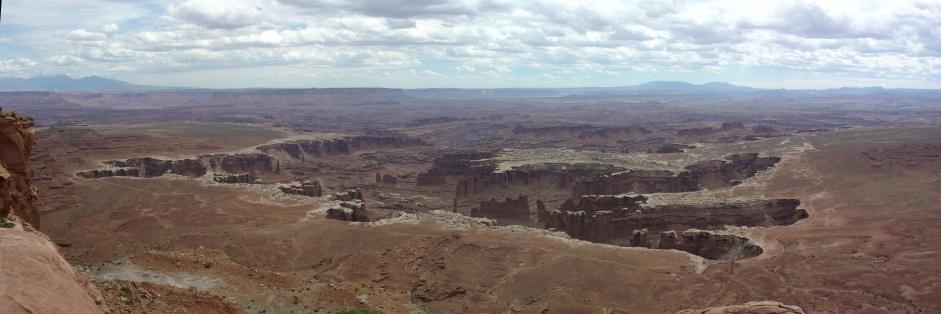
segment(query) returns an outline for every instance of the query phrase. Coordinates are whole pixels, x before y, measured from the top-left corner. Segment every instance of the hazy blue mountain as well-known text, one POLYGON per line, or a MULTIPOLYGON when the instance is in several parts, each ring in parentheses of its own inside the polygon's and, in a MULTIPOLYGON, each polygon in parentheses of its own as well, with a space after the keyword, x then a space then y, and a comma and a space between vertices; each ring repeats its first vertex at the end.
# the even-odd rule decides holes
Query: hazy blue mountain
POLYGON ((152 90, 158 88, 146 86, 136 85, 121 81, 95 76, 80 78, 74 78, 64 75, 55 75, 51 76, 38 76, 30 78, 0 78, 0 91, 122 91, 145 90, 152 90))

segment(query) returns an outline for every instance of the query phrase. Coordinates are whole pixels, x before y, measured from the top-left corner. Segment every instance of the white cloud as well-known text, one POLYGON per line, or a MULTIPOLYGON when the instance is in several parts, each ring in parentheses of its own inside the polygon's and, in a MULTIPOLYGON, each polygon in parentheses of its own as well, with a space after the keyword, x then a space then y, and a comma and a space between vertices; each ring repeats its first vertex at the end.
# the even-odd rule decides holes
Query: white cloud
POLYGON ((117 24, 113 23, 108 23, 101 28, 101 31, 105 33, 114 33, 120 30, 119 26, 117 24))
POLYGON ((229 29, 242 27, 252 25, 261 22, 262 12, 261 8, 250 5, 250 1, 220 0, 187 0, 180 4, 173 4, 169 5, 167 11, 169 16, 185 23, 190 23, 210 28, 220 28, 229 29))
POLYGON ((65 37, 70 40, 77 41, 101 41, 107 39, 107 35, 103 33, 99 32, 94 32, 83 29, 76 29, 66 34, 65 37))
MULTIPOLYGON (((503 0, 377 0, 355 1, 311 0, 179 0, 169 4, 143 2, 139 7, 118 6, 121 12, 153 12, 133 22, 103 13, 109 20, 95 19, 93 25, 55 20, 45 11, 35 13, 58 31, 58 36, 37 34, 30 44, 38 51, 55 52, 39 59, 41 66, 75 72, 102 71, 130 77, 172 72, 215 73, 236 68, 279 68, 294 66, 307 71, 333 69, 337 71, 317 74, 318 79, 335 76, 347 69, 387 73, 439 74, 464 83, 489 76, 503 78, 508 82, 529 78, 567 77, 571 73, 596 73, 599 80, 631 73, 654 77, 681 73, 712 77, 737 69, 823 73, 848 77, 914 81, 935 79, 941 72, 941 3, 918 1, 860 1, 838 0, 822 2, 795 0, 773 2, 738 0, 687 1, 549 0, 519 1, 503 0), (463 76, 448 75, 449 71, 467 74, 463 76)), ((15 10, 19 16, 13 18, 26 28, 43 28, 21 10, 15 10)), ((39 6, 34 3, 14 0, 14 6, 39 6)), ((107 8, 104 2, 90 1, 87 6, 107 8)), ((273 73, 252 77, 278 77, 273 73)))

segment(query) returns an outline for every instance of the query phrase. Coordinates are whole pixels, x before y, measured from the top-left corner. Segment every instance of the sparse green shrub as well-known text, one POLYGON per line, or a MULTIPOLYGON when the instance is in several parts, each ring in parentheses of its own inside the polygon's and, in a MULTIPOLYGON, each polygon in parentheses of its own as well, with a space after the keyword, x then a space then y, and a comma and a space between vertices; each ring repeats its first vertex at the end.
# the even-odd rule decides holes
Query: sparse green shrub
POLYGON ((352 308, 354 309, 349 309, 341 311, 336 312, 335 314, 377 314, 377 312, 373 310, 369 309, 361 308, 352 308))
POLYGON ((16 224, 12 222, 7 220, 5 217, 0 217, 0 228, 13 228, 15 225, 16 224))

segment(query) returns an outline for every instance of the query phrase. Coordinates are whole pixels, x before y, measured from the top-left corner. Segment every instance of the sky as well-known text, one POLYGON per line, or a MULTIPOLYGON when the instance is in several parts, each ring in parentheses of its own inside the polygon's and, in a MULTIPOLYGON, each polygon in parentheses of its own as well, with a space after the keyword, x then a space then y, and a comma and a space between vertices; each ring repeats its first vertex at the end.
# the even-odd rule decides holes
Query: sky
POLYGON ((720 81, 749 86, 775 88, 823 88, 853 86, 941 88, 941 1, 848 1, 674 0, 670 1, 480 0, 372 0, 350 1, 324 0, 135 0, 3 0, 0 21, 0 77, 27 77, 39 75, 103 76, 145 85, 220 88, 267 87, 383 87, 406 88, 453 87, 469 88, 621 86, 656 80, 673 80, 697 83, 720 81))

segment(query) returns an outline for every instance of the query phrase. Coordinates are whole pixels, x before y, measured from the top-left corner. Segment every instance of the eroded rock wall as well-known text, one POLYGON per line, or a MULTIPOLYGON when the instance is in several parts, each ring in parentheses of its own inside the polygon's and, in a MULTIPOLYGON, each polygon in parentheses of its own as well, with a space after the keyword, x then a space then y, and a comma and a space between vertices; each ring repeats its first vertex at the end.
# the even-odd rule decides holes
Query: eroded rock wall
POLYGON ((760 254, 760 248, 752 248, 743 244, 747 239, 742 238, 740 243, 729 237, 695 238, 685 239, 685 232, 680 238, 674 237, 665 240, 659 236, 651 238, 647 233, 681 232, 692 229, 704 229, 709 230, 724 229, 726 225, 739 226, 767 226, 788 225, 807 217, 807 212, 799 207, 800 201, 791 199, 757 200, 731 203, 642 206, 643 196, 609 196, 583 196, 579 202, 570 201, 563 204, 562 209, 550 212, 545 224, 545 228, 560 230, 575 238, 596 242, 669 249, 679 249, 709 258, 721 255, 722 247, 733 248, 729 244, 742 244, 746 255, 753 253, 760 254))
POLYGON ((218 174, 250 174, 254 175, 280 173, 279 161, 265 154, 257 153, 249 153, 245 154, 220 154, 204 155, 193 158, 174 160, 164 160, 151 157, 133 158, 125 160, 116 160, 104 162, 108 168, 83 171, 77 175, 86 178, 95 178, 117 176, 159 177, 167 173, 191 177, 199 177, 211 172, 218 174))
POLYGON ((358 136, 312 140, 295 140, 258 146, 257 150, 283 161, 301 161, 312 160, 329 156, 347 155, 356 151, 399 148, 428 145, 419 139, 405 137, 375 136, 358 136))
POLYGON ((498 219, 507 218, 525 220, 530 219, 531 211, 530 212, 529 200, 527 196, 520 196, 517 198, 506 198, 502 201, 494 199, 485 201, 481 201, 479 207, 472 209, 471 214, 472 217, 478 217, 498 219))
POLYGON ((31 182, 34 171, 30 159, 32 152, 32 147, 37 140, 33 128, 33 120, 14 113, 6 114, 0 108, 0 217, 6 217, 11 214, 15 214, 38 229, 40 222, 40 217, 37 205, 38 197, 31 182))
POLYGON ((39 227, 38 197, 31 181, 34 172, 30 160, 35 137, 32 120, 15 114, 6 114, 0 108, 0 313, 103 313, 103 300, 93 285, 77 276, 49 239, 35 228, 39 227))
POLYGON ((697 191, 703 189, 713 189, 736 185, 760 172, 772 167, 780 161, 780 157, 761 157, 755 153, 729 155, 725 160, 712 160, 702 161, 686 167, 685 171, 677 173, 666 170, 631 170, 603 176, 580 182, 573 187, 573 195, 592 195, 634 193, 642 194, 655 193, 673 193, 697 191))

